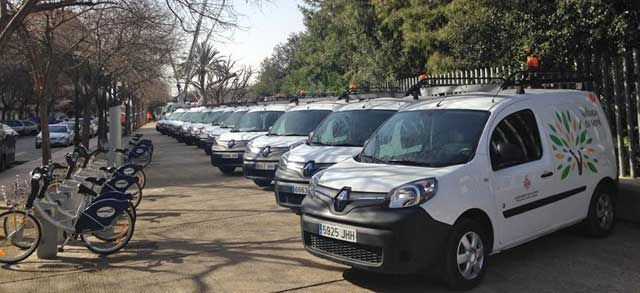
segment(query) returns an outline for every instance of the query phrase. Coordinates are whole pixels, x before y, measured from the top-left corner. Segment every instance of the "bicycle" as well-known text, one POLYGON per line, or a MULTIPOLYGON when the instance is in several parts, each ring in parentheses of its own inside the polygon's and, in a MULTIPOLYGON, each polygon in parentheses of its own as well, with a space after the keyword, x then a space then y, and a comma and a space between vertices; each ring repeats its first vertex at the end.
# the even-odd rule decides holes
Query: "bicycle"
POLYGON ((46 196, 46 185, 41 183, 46 181, 49 173, 46 166, 32 170, 30 181, 31 188, 28 197, 26 188, 22 187, 17 179, 10 197, 5 191, 5 199, 10 210, 0 214, 0 220, 3 224, 3 230, 4 235, 0 235, 0 263, 13 264, 28 258, 38 247, 42 233, 42 226, 39 219, 34 216, 35 212, 46 221, 63 230, 67 235, 60 247, 61 249, 73 239, 79 238, 90 251, 102 255, 107 255, 118 252, 127 245, 133 235, 135 227, 135 218, 129 210, 131 195, 119 192, 108 192, 96 195, 92 190, 84 185, 80 184, 77 192, 81 195, 85 195, 75 209, 66 210, 58 203, 46 196))

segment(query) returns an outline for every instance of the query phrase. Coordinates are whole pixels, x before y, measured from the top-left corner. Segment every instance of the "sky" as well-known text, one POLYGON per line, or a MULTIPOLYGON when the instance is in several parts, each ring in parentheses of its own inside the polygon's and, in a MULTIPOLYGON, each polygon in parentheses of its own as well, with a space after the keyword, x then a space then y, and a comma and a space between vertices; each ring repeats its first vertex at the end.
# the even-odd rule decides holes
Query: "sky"
POLYGON ((304 31, 303 19, 302 15, 298 9, 298 4, 301 4, 302 0, 273 0, 265 1, 258 6, 254 4, 247 4, 245 0, 234 0, 235 9, 239 15, 238 20, 238 24, 242 27, 223 38, 218 38, 217 48, 226 56, 231 55, 240 65, 250 65, 253 69, 257 71, 262 60, 271 55, 274 47, 279 43, 284 42, 291 33, 304 31))

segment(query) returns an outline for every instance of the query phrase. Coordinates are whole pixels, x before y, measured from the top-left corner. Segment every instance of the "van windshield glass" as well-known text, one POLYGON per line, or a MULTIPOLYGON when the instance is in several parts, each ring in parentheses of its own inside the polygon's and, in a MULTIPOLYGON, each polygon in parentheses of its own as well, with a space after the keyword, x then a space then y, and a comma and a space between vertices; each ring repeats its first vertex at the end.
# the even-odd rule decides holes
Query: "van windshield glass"
POLYGON ((222 128, 234 128, 235 126, 240 120, 247 112, 248 111, 237 111, 232 114, 225 119, 220 125, 222 128))
POLYGON ((217 112, 220 113, 211 123, 213 125, 221 125, 223 121, 224 121, 234 113, 235 112, 229 111, 226 111, 222 112, 217 112))
POLYGON ((474 156, 478 141, 489 115, 488 111, 464 110, 418 110, 398 113, 382 125, 371 138, 359 157, 362 162, 434 167, 441 167, 466 163, 474 156))
POLYGON ((393 115, 397 111, 389 110, 353 110, 351 111, 345 111, 335 112, 329 115, 318 127, 309 142, 310 145, 341 146, 348 146, 361 147, 374 131, 386 120, 393 115))
POLYGON ((301 111, 295 111, 287 112, 280 117, 274 124, 269 134, 269 135, 282 136, 306 136, 317 127, 320 122, 332 111, 328 110, 303 110, 301 111))
POLYGON ((219 111, 215 112, 206 112, 206 115, 205 115, 200 123, 204 123, 207 124, 211 123, 217 119, 217 117, 222 113, 219 111))
POLYGON ((233 131, 236 132, 266 132, 273 124, 284 112, 282 111, 256 111, 247 113, 236 126, 233 131))

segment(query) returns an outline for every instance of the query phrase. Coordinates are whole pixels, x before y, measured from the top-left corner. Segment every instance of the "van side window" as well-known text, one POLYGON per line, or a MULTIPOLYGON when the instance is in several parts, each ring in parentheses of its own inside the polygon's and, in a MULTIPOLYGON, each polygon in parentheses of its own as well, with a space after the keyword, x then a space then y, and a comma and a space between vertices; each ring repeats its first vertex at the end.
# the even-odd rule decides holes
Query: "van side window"
POLYGON ((532 111, 527 109, 516 112, 508 116, 501 121, 495 129, 491 137, 490 146, 490 157, 493 170, 498 170, 525 163, 537 160, 542 157, 542 148, 540 136, 535 117, 532 111))

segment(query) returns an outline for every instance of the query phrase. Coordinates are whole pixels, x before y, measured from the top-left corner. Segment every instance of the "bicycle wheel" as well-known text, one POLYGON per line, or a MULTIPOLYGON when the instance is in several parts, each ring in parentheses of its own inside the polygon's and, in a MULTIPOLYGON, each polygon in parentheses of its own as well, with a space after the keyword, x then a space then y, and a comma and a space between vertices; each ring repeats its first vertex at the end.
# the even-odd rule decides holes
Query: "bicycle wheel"
MULTIPOLYGON (((118 234, 105 231, 100 231, 98 232, 92 233, 94 237, 95 237, 103 241, 110 242, 115 241, 117 240, 119 236, 118 234)), ((126 210, 132 213, 134 224, 137 216, 136 210, 132 203, 130 203, 129 208, 126 210)))
POLYGON ((41 235, 41 226, 37 219, 31 215, 21 211, 8 211, 0 215, 0 220, 3 224, 2 234, 0 236, 0 263, 11 264, 19 262, 29 257, 36 249, 39 243, 41 235))
POLYGON ((60 180, 52 180, 47 186, 46 192, 51 193, 60 193, 60 189, 61 187, 63 182, 60 180))
POLYGON ((151 160, 151 155, 149 151, 145 151, 144 153, 134 158, 132 158, 132 162, 145 168, 150 164, 151 160))
POLYGON ((88 249, 95 253, 102 255, 108 255, 117 252, 126 246, 132 237, 134 232, 135 220, 130 211, 126 210, 115 219, 110 227, 102 231, 95 231, 90 234, 81 234, 80 237, 88 249))

